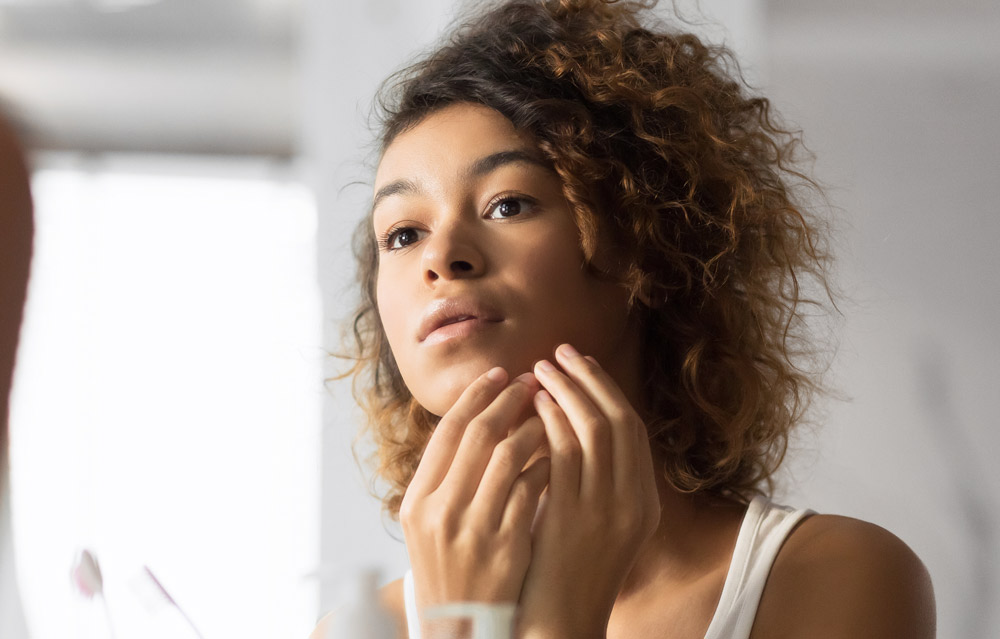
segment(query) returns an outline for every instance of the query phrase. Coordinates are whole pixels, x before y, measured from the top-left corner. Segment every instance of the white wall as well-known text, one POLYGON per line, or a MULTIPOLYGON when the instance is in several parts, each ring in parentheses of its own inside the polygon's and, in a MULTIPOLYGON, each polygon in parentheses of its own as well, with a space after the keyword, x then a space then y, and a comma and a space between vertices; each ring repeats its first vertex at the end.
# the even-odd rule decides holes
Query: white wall
POLYGON ((938 598, 939 636, 974 639, 997 636, 1000 565, 998 526, 1000 471, 991 461, 1000 447, 996 425, 1000 343, 996 330, 1000 315, 997 279, 1000 257, 993 244, 1000 235, 998 172, 1000 168, 1000 50, 994 37, 1000 30, 997 11, 967 17, 943 4, 932 12, 879 15, 828 10, 822 14, 776 9, 769 15, 768 91, 789 118, 801 125, 817 158, 816 173, 827 183, 840 227, 840 273, 845 292, 845 327, 833 381, 850 399, 827 403, 828 414, 817 434, 799 440, 803 451, 789 467, 798 484, 788 497, 822 511, 848 514, 879 523, 898 534, 917 551, 930 569, 938 598))
MULTIPOLYGON (((367 210, 371 195, 371 145, 373 136, 366 123, 373 97, 380 82, 420 48, 433 40, 450 18, 451 3, 441 0, 413 3, 394 0, 360 3, 313 0, 305 4, 303 31, 304 114, 301 143, 308 179, 315 191, 320 215, 318 252, 320 280, 324 292, 325 342, 332 353, 340 350, 341 325, 358 300, 353 288, 354 266, 349 243, 355 227, 367 210)), ((350 382, 330 382, 330 393, 324 404, 321 547, 321 577, 320 610, 330 610, 346 577, 360 567, 378 567, 386 581, 402 576, 408 564, 399 532, 380 516, 380 502, 369 494, 369 474, 360 470, 351 449, 362 418, 351 397, 350 382)), ((340 364, 330 356, 326 375, 332 376, 340 364)))

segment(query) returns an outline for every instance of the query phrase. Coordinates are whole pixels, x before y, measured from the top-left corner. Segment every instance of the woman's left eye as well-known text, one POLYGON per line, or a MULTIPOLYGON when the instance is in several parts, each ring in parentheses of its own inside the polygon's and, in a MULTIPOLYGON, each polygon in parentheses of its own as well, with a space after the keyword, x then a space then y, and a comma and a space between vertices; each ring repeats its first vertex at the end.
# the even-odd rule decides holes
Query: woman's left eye
POLYGON ((529 211, 534 204, 532 200, 524 197, 508 196, 504 196, 491 202, 487 209, 486 217, 490 219, 507 219, 515 217, 529 211))

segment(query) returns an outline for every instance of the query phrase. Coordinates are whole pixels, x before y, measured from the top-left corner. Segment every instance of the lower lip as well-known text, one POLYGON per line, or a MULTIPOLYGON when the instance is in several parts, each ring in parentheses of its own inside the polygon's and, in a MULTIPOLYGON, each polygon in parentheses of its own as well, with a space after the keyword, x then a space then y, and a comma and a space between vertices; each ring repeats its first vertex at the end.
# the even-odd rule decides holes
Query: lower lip
POLYGON ((498 321, 475 318, 445 325, 435 330, 426 337, 423 343, 426 345, 432 345, 441 343, 447 341, 471 336, 489 325, 497 323, 498 321))

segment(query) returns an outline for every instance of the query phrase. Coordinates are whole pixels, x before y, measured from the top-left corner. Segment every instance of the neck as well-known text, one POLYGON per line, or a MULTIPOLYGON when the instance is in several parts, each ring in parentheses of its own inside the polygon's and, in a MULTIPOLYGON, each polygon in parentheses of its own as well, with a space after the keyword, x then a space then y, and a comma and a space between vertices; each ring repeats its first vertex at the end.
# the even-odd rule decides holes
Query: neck
POLYGON ((658 529, 644 544, 622 588, 620 598, 628 598, 646 590, 647 586, 655 582, 665 586, 679 588, 707 578, 724 577, 730 563, 737 536, 745 511, 745 505, 729 499, 683 493, 670 486, 662 477, 658 477, 661 507, 661 517, 658 529))
MULTIPOLYGON (((681 587, 700 579, 717 577, 720 570, 725 577, 745 510, 745 505, 731 499, 682 492, 671 486, 659 472, 657 482, 661 508, 660 524, 656 532, 645 542, 621 591, 620 599, 645 591, 646 586, 656 583, 669 587, 681 587)), ((616 381, 642 419, 649 424, 650 418, 643 393, 643 359, 640 323, 633 315, 618 340, 614 340, 613 356, 608 357, 606 369, 616 381)), ((663 468, 654 451, 654 468, 663 468)))

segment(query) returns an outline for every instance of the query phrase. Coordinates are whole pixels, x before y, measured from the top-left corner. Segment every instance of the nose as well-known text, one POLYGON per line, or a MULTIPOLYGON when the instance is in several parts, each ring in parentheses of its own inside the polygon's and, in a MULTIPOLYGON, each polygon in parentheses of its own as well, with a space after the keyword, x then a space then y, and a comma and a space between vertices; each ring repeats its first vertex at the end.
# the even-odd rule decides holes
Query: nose
POLYGON ((422 262, 425 282, 431 284, 443 280, 465 279, 479 277, 485 270, 486 260, 473 231, 465 224, 457 223, 438 229, 432 233, 425 244, 422 262))

